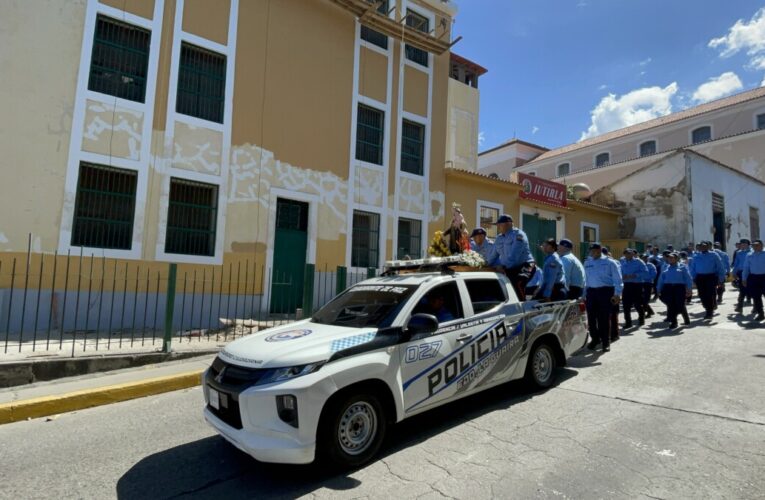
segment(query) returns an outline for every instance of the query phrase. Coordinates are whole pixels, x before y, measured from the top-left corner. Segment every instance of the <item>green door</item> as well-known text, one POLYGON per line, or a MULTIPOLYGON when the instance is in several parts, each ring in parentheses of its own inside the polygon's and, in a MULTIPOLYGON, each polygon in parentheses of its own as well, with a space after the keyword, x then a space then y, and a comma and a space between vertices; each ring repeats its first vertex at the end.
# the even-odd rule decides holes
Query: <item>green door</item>
POLYGON ((537 216, 530 214, 523 214, 523 225, 522 227, 528 238, 531 252, 537 263, 540 267, 544 260, 544 254, 540 248, 541 243, 548 238, 556 238, 556 222, 553 220, 543 219, 537 216))
POLYGON ((307 247, 307 235, 308 203, 279 198, 277 203, 273 266, 271 277, 271 290, 270 313, 294 314, 295 309, 302 306, 302 300, 307 247))

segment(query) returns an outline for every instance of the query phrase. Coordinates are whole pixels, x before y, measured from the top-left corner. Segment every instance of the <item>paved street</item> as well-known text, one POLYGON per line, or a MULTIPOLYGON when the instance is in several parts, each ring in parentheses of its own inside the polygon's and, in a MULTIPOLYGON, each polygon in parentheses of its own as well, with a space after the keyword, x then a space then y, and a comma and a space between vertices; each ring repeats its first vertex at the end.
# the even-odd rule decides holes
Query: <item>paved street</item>
POLYGON ((225 499, 312 496, 326 498, 442 498, 765 498, 765 330, 734 323, 731 304, 725 304, 711 326, 702 326, 699 304, 691 309, 695 327, 666 334, 655 316, 644 329, 630 331, 605 356, 582 351, 561 374, 561 382, 548 392, 533 394, 516 382, 423 415, 396 427, 383 455, 369 466, 339 477, 315 467, 276 466, 257 463, 214 434, 201 418, 201 389, 191 389, 63 415, 51 420, 42 419, 0 426, 0 498, 166 498, 180 496, 225 499))

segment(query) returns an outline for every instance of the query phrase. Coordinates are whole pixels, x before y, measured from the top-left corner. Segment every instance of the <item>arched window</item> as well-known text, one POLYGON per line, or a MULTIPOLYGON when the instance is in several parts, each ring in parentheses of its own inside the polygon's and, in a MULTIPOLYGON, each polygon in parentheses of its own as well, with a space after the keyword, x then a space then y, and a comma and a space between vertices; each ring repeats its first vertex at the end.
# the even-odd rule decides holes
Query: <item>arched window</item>
POLYGON ((562 177, 568 175, 570 172, 570 163, 562 163, 557 166, 557 177, 562 177))
POLYGON ((606 152, 598 154, 595 158, 595 166, 598 167, 608 164, 610 161, 610 154, 607 152, 606 152))
POLYGON ((703 142, 708 141, 712 139, 712 132, 710 126, 704 126, 697 128, 692 131, 692 144, 697 144, 703 142))
POLYGON ((641 157, 646 156, 652 155, 656 153, 656 141, 650 140, 640 144, 639 149, 640 155, 641 157))

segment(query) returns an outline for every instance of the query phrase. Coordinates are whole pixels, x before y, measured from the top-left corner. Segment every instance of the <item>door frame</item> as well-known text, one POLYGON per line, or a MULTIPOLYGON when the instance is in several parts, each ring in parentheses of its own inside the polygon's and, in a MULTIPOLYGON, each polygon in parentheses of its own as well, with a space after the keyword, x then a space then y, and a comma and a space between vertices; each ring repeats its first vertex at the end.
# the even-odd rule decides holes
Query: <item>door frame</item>
POLYGON ((560 220, 557 219, 558 213, 552 211, 525 205, 520 205, 520 217, 519 223, 515 225, 524 231, 524 228, 522 227, 524 214, 533 215, 536 213, 541 217, 555 221, 556 225, 556 240, 563 238, 566 233, 565 228, 566 218, 565 209, 560 209, 560 220))
MULTIPOLYGON (((318 231, 318 208, 320 199, 318 195, 276 188, 271 188, 269 194, 267 243, 266 258, 266 272, 273 268, 274 247, 275 241, 277 200, 279 198, 308 203, 309 207, 307 235, 306 263, 315 264, 316 254, 316 243, 318 231)), ((265 306, 270 303, 271 285, 270 281, 263 286, 261 302, 259 308, 262 313, 269 314, 268 308, 265 306)))

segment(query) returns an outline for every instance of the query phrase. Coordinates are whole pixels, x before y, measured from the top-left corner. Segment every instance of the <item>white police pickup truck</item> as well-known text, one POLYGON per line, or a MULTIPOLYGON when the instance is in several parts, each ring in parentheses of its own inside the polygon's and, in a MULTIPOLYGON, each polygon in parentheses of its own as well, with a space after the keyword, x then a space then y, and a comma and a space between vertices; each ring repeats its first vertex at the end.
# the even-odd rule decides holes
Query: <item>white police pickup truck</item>
POLYGON ((309 463, 319 457, 345 467, 362 465, 377 453, 391 424, 449 402, 524 376, 541 389, 553 384, 557 367, 585 344, 587 337, 583 303, 572 301, 545 303, 519 303, 506 276, 491 272, 455 272, 445 268, 439 271, 405 273, 390 269, 385 275, 355 284, 315 313, 311 318, 247 336, 226 346, 203 376, 206 420, 228 441, 260 461, 283 463, 309 463))

